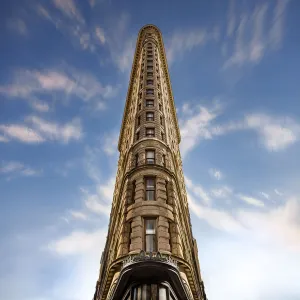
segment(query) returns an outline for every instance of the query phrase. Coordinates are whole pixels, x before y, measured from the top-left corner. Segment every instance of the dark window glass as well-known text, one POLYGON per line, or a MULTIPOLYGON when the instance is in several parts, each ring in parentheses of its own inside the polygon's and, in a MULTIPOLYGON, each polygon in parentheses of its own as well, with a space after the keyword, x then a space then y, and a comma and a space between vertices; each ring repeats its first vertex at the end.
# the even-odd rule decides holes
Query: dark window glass
POLYGON ((138 106, 139 112, 141 109, 141 104, 139 104, 138 106))
POLYGON ((160 118, 160 124, 163 125, 163 119, 161 115, 160 118))
POLYGON ((155 178, 149 177, 150 178, 146 178, 146 199, 147 201, 151 200, 155 200, 155 178))
POLYGON ((166 166, 166 156, 164 155, 162 155, 162 163, 165 168, 166 166))
POLYGON ((146 153, 146 160, 147 164, 154 164, 155 162, 155 151, 153 150, 147 150, 146 153))
POLYGON ((148 71, 153 70, 153 66, 147 66, 147 70, 150 70, 148 71))
POLYGON ((137 153, 135 156, 135 166, 138 166, 139 160, 139 156, 137 153))
POLYGON ((141 117, 139 115, 137 123, 139 127, 140 125, 141 117))
POLYGON ((146 102, 146 107, 153 107, 154 105, 154 100, 149 99, 151 100, 147 99, 146 102))
POLYGON ((153 72, 147 72, 147 76, 149 77, 153 77, 153 72))
POLYGON ((146 136, 149 137, 154 137, 155 133, 155 132, 154 128, 146 128, 146 136))
POLYGON ((140 132, 137 132, 136 135, 136 140, 139 140, 140 134, 140 132))
POLYGON ((162 111, 162 106, 163 105, 159 104, 159 110, 162 111))
POLYGON ((147 89, 146 92, 147 95, 154 95, 154 90, 152 89, 147 89))
POLYGON ((161 139, 164 140, 164 134, 165 133, 161 132, 161 139))
POLYGON ((147 112, 146 115, 146 121, 154 121, 154 113, 152 112, 147 112))
POLYGON ((145 222, 145 248, 146 252, 153 252, 157 251, 156 248, 156 229, 155 231, 156 224, 156 220, 154 219, 146 219, 145 222))
POLYGON ((153 60, 147 60, 147 64, 150 65, 154 64, 153 63, 153 60))
POLYGON ((132 186, 132 195, 131 200, 133 204, 135 201, 135 195, 136 185, 136 181, 133 181, 132 186))
POLYGON ((147 83, 147 85, 153 85, 153 80, 149 80, 148 78, 147 83))

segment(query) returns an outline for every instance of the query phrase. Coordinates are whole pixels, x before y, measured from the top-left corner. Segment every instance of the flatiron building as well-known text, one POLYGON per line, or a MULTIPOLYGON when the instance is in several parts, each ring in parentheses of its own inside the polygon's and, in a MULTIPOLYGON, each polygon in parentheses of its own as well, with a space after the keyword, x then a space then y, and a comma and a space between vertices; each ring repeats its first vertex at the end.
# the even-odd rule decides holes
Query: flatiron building
POLYGON ((201 277, 196 240, 193 237, 179 146, 180 134, 164 46, 160 30, 155 25, 146 25, 139 31, 129 85, 118 145, 119 155, 118 167, 112 204, 106 245, 101 257, 99 278, 96 285, 94 300, 206 300, 203 282, 201 277))

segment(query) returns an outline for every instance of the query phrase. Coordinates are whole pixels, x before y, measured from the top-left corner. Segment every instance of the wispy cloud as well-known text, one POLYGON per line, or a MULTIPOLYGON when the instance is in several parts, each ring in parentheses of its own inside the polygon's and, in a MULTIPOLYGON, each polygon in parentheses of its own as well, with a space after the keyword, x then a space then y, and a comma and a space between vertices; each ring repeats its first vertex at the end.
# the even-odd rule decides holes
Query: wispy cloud
POLYGON ((72 140, 79 140, 83 136, 80 119, 74 119, 70 122, 63 125, 54 122, 50 122, 35 116, 30 116, 25 119, 25 124, 12 124, 0 125, 0 131, 9 141, 13 141, 13 140, 26 143, 40 143, 48 141, 59 141, 64 143, 68 143, 72 140))
POLYGON ((264 114, 251 114, 246 116, 245 121, 247 127, 256 131, 259 135, 262 143, 268 151, 277 151, 282 150, 295 143, 299 139, 300 133, 300 124, 296 123, 293 119, 286 117, 287 118, 277 117, 271 117, 264 114))
POLYGON ((75 0, 53 0, 53 3, 57 9, 67 16, 72 19, 74 18, 81 22, 83 22, 83 19, 80 12, 77 7, 74 1, 75 0))
POLYGON ((238 25, 236 22, 236 16, 239 12, 235 12, 234 2, 231 1, 228 14, 227 35, 230 37, 234 37, 234 44, 232 52, 225 62, 223 68, 225 69, 234 66, 241 66, 247 63, 258 63, 267 51, 280 47, 284 36, 284 24, 285 12, 288 0, 278 0, 273 12, 273 19, 271 20, 268 16, 272 8, 271 6, 266 3, 256 5, 253 11, 249 12, 243 12, 238 25))
POLYGON ((38 170, 25 165, 23 163, 16 161, 10 161, 6 162, 2 162, 0 169, 0 174, 11 176, 26 176, 24 177, 32 176, 36 176, 41 174, 43 172, 40 170, 38 170))
POLYGON ((246 203, 250 205, 256 206, 258 207, 262 207, 264 206, 264 202, 260 200, 253 197, 242 195, 241 194, 237 196, 239 197, 239 198, 246 203))
POLYGON ((222 124, 218 122, 218 118, 222 115, 224 115, 224 109, 219 105, 215 105, 210 107, 200 106, 191 107, 185 104, 185 110, 189 109, 189 113, 184 113, 180 119, 181 137, 182 135, 181 151, 183 157, 200 143, 205 140, 210 140, 218 136, 227 134, 232 132, 244 130, 254 130, 258 135, 263 146, 269 151, 279 151, 283 150, 297 142, 300 137, 300 124, 290 117, 272 116, 261 113, 256 113, 246 114, 244 118, 240 120, 227 122, 222 124))
POLYGON ((218 39, 219 33, 218 27, 214 27, 213 30, 209 31, 203 28, 195 28, 187 30, 183 30, 174 32, 170 39, 166 43, 166 50, 168 62, 171 64, 174 60, 175 56, 178 60, 184 53, 188 52, 197 47, 203 46, 210 41, 214 41, 218 39))
POLYGON ((114 155, 118 153, 117 149, 119 134, 116 132, 112 132, 114 133, 110 133, 105 136, 104 136, 103 140, 103 144, 102 148, 105 153, 110 156, 114 155))
POLYGON ((209 168, 209 173, 211 177, 217 179, 217 180, 221 180, 223 176, 222 172, 220 170, 211 168, 210 170, 209 168))
POLYGON ((40 111, 46 111, 50 108, 47 103, 36 100, 41 96, 47 95, 52 97, 56 95, 56 94, 63 95, 68 99, 72 97, 86 101, 91 101, 97 104, 115 95, 118 89, 110 85, 103 86, 96 77, 89 73, 77 70, 71 67, 62 68, 60 67, 56 69, 32 70, 19 70, 14 72, 11 83, 0 86, 0 93, 12 98, 21 98, 29 100, 31 105, 36 109, 40 111))
POLYGON ((12 31, 22 36, 27 36, 29 33, 27 26, 24 20, 23 20, 19 18, 12 18, 14 19, 9 19, 7 22, 7 27, 12 31))
POLYGON ((80 211, 76 211, 72 210, 70 212, 71 216, 75 219, 82 220, 87 220, 88 218, 88 216, 84 213, 80 211))
POLYGON ((212 189, 211 188, 210 194, 215 198, 228 199, 232 196, 233 192, 232 188, 229 187, 225 185, 220 187, 216 187, 212 189))

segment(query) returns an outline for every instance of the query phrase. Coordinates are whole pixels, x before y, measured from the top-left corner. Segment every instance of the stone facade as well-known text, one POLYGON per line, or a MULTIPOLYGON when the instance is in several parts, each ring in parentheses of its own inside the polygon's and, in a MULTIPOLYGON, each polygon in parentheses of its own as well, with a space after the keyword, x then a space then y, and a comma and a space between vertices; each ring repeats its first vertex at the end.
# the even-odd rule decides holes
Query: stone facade
POLYGON ((187 295, 186 299, 206 300, 198 259, 196 240, 193 238, 179 147, 180 135, 169 75, 165 52, 161 34, 157 27, 148 24, 140 30, 138 37, 118 146, 120 153, 115 187, 110 218, 109 229, 105 248, 101 260, 100 273, 94 300, 112 299, 122 268, 122 262, 130 256, 146 251, 146 236, 145 221, 149 218, 155 221, 154 251, 172 258, 177 261, 177 267, 187 295), (151 186, 147 183, 150 178, 151 186))

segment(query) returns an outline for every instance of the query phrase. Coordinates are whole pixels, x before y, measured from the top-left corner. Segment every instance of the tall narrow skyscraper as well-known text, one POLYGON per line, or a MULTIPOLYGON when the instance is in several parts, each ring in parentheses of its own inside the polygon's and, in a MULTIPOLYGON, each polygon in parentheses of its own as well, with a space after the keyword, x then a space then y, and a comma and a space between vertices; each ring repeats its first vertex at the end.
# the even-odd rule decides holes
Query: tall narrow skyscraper
POLYGON ((106 245, 102 255, 99 278, 97 282, 94 300, 206 300, 203 282, 201 278, 196 240, 193 238, 179 147, 180 135, 162 36, 158 28, 148 24, 141 29, 138 36, 119 140, 118 148, 120 153, 115 188, 113 198, 106 245))

